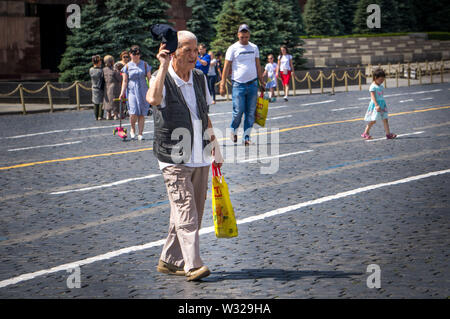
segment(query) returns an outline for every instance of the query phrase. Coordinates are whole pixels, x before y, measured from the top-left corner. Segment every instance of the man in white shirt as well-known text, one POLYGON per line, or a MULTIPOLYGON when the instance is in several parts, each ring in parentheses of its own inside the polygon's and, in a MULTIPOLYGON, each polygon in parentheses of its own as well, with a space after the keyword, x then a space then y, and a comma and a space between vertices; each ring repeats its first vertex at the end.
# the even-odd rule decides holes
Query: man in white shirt
POLYGON ((235 144, 237 141, 237 130, 241 122, 242 116, 244 113, 244 128, 243 141, 246 146, 250 145, 250 135, 255 119, 255 115, 258 90, 258 78, 263 89, 265 85, 262 75, 258 46, 250 42, 250 30, 247 24, 243 24, 239 26, 237 35, 239 40, 227 49, 221 83, 220 84, 220 95, 225 96, 225 90, 226 80, 231 69, 233 109, 231 127, 232 131, 231 138, 235 144))
POLYGON ((169 50, 165 49, 166 44, 161 44, 157 57, 160 62, 159 70, 153 74, 147 96, 147 100, 154 108, 155 137, 153 150, 158 160, 165 182, 171 207, 169 233, 156 270, 165 274, 185 275, 188 281, 200 279, 209 275, 210 271, 203 263, 200 257, 199 244, 199 233, 207 192, 209 169, 211 162, 208 152, 214 156, 213 165, 220 167, 223 162, 207 111, 208 105, 213 102, 208 90, 206 78, 202 71, 195 69, 198 53, 197 40, 194 34, 188 31, 179 31, 178 36, 178 47, 173 54, 169 54, 169 50))

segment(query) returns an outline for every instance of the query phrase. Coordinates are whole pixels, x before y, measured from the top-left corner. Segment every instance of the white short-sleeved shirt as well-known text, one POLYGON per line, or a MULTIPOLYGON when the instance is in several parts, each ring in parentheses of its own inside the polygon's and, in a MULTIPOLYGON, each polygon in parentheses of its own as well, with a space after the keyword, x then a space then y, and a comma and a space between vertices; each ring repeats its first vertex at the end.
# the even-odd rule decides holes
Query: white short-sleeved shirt
POLYGON ((259 51, 258 46, 250 42, 246 45, 242 45, 238 41, 229 47, 226 52, 225 59, 232 62, 232 72, 231 79, 235 81, 240 83, 244 83, 248 82, 257 78, 257 72, 255 60, 257 58, 259 58, 259 51))
MULTIPOLYGON (((186 82, 179 77, 175 72, 172 66, 172 62, 171 61, 168 70, 174 81, 181 91, 188 107, 190 112, 194 133, 194 135, 191 158, 185 165, 191 167, 201 167, 211 165, 211 156, 203 156, 203 145, 202 124, 198 114, 195 92, 193 84, 193 76, 192 71, 190 71, 189 80, 186 82)), ((206 99, 207 105, 211 105, 213 101, 208 89, 206 75, 205 77, 206 99)), ((165 103, 166 89, 164 85, 162 93, 163 97, 160 105, 162 109, 166 106, 165 103)), ((160 170, 162 170, 166 167, 171 166, 175 164, 158 161, 160 170)), ((150 87, 156 79, 156 75, 153 75, 150 82, 150 87)))
POLYGON ((285 55, 280 55, 278 58, 278 59, 280 62, 280 71, 284 71, 287 70, 287 71, 291 70, 290 63, 291 59, 292 61, 292 56, 287 54, 285 55))
POLYGON ((267 75, 269 80, 272 81, 274 80, 276 71, 277 65, 276 63, 267 63, 265 67, 266 72, 267 70, 267 75))
POLYGON ((208 73, 207 75, 210 76, 215 76, 216 74, 215 68, 217 61, 218 60, 215 59, 211 60, 208 73))

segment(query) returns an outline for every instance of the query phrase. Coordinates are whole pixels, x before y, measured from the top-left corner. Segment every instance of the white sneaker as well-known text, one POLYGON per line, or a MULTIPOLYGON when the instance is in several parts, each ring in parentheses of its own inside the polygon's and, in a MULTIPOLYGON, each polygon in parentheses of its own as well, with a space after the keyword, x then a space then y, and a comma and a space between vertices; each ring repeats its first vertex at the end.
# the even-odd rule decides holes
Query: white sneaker
POLYGON ((138 135, 138 139, 139 141, 144 140, 144 139, 143 135, 138 135))
POLYGON ((130 130, 130 137, 131 139, 135 139, 135 135, 136 136, 134 132, 130 130))

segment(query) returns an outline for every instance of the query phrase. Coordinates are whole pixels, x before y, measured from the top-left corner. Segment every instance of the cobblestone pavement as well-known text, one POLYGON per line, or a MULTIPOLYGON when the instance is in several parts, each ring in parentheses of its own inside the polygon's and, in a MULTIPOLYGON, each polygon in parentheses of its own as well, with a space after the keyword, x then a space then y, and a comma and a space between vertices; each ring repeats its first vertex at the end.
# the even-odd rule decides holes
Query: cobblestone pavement
POLYGON ((201 238, 202 258, 213 273, 201 282, 186 282, 184 278, 159 274, 155 269, 168 228, 169 210, 165 187, 152 151, 153 119, 147 118, 144 141, 122 141, 112 134, 116 121, 94 121, 92 111, 70 111, 51 114, 5 115, 0 117, 0 214, 0 298, 390 298, 446 298, 450 297, 449 267, 450 191, 450 142, 450 84, 436 84, 384 90, 390 116, 391 130, 401 136, 395 140, 385 140, 382 123, 377 123, 371 133, 376 140, 369 142, 360 139, 364 126, 363 118, 369 101, 369 92, 360 92, 299 96, 270 104, 266 133, 255 130, 254 143, 250 150, 230 144, 227 130, 231 119, 231 103, 221 102, 211 107, 211 118, 217 131, 223 132, 222 149, 229 160, 235 152, 239 160, 225 163, 222 169, 229 186, 231 198, 239 224, 239 237, 231 239, 217 239, 212 231, 211 190, 208 194, 201 238), (367 266, 377 264, 381 270, 381 288, 367 288, 367 266), (69 269, 82 260, 80 271, 81 288, 68 288, 69 269), (251 161, 257 154, 257 144, 265 138, 270 142, 266 160, 251 161), (433 172, 441 172, 412 179, 407 178, 433 172), (274 174, 261 174, 267 169, 274 169, 274 174), (103 254, 124 250, 111 257, 103 254), (277 146, 281 157, 274 158, 277 146), (403 181, 390 185, 381 183, 403 181))

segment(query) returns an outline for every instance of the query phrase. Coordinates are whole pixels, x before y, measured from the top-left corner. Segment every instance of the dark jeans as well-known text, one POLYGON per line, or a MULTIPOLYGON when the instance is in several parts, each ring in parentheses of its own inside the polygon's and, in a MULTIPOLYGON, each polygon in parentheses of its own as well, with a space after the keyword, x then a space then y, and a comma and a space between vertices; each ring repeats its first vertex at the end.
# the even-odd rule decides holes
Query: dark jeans
POLYGON ((208 76, 208 85, 209 91, 213 99, 214 102, 215 100, 215 84, 217 80, 217 75, 213 75, 215 76, 208 76))

